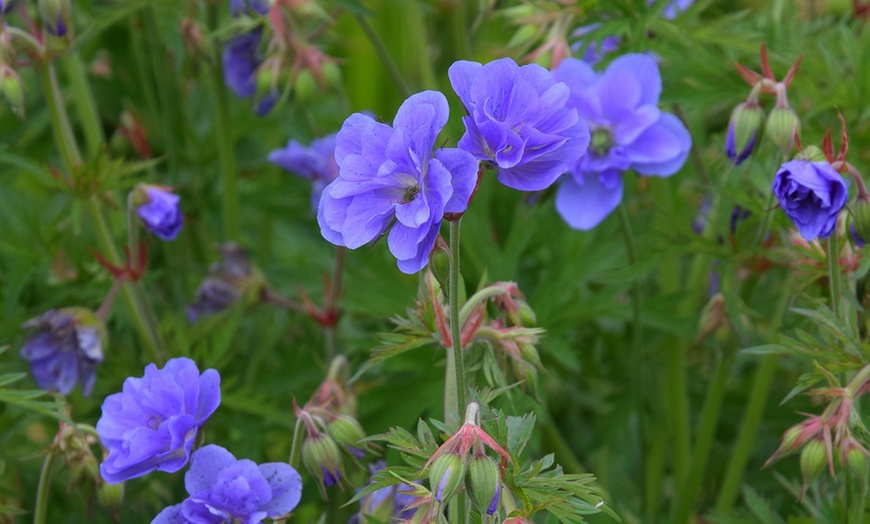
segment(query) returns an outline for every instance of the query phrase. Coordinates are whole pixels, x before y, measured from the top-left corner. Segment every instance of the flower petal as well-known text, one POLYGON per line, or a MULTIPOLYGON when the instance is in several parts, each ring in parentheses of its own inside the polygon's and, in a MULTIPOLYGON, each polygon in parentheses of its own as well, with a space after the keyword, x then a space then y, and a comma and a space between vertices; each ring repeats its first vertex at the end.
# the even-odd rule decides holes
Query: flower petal
POLYGON ((617 171, 609 171, 604 173, 583 173, 578 184, 577 175, 568 177, 563 181, 558 189, 556 197, 556 207, 558 212, 571 228, 583 230, 589 230, 595 227, 617 207, 622 199, 623 191, 622 174, 617 171))

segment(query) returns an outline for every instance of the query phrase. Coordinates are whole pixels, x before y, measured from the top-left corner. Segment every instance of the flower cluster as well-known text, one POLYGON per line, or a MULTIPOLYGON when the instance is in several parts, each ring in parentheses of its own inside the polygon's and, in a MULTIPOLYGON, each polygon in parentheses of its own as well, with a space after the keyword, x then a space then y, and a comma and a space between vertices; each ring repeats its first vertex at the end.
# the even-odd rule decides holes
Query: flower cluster
POLYGON ((121 392, 108 396, 102 406, 102 414, 96 426, 102 444, 108 451, 108 456, 100 465, 101 476, 106 482, 117 483, 155 471, 176 472, 188 462, 198 431, 220 404, 220 376, 216 370, 210 369, 200 373, 195 363, 187 358, 170 359, 161 370, 151 363, 146 367, 142 378, 126 378, 121 392))
POLYGON ((437 136, 447 121, 448 109, 446 98, 440 92, 426 91, 409 97, 400 107, 392 126, 376 122, 368 116, 358 113, 350 116, 344 123, 336 138, 335 158, 339 168, 339 177, 325 188, 318 209, 318 221, 324 238, 337 245, 355 249, 381 236, 392 225, 387 241, 390 250, 397 259, 400 270, 406 273, 415 273, 425 266, 438 234, 444 213, 463 213, 477 181, 477 163, 471 155, 460 149, 444 148, 432 153, 437 136))
POLYGON ((623 194, 623 173, 630 168, 642 175, 668 176, 677 172, 685 162, 692 144, 690 133, 676 116, 661 111, 657 106, 662 87, 658 66, 651 56, 640 54, 629 54, 616 59, 603 73, 598 74, 586 63, 577 59, 564 59, 553 73, 555 80, 566 83, 570 90, 569 107, 574 108, 588 120, 592 135, 588 153, 571 166, 570 173, 559 186, 556 198, 556 209, 571 227, 584 230, 594 228, 619 205, 623 194))
POLYGON ((296 507, 301 497, 302 481, 298 472, 287 463, 268 463, 259 465, 248 459, 237 460, 227 449, 214 445, 208 445, 193 452, 190 468, 185 475, 185 487, 189 495, 182 503, 167 507, 153 520, 151 524, 184 524, 188 523, 219 524, 233 522, 260 523, 264 518, 276 519, 286 516, 296 507))

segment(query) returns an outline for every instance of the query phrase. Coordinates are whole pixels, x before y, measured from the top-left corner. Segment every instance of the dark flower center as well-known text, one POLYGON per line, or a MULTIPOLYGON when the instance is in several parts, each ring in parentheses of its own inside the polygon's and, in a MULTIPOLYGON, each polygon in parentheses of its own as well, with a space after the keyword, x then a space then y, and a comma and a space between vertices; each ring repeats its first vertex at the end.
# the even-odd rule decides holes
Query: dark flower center
POLYGON ((589 148, 598 156, 603 156, 607 154, 610 149, 614 144, 610 130, 606 128, 602 127, 593 130, 592 133, 591 140, 589 148))
POLYGON ((421 191, 421 189, 419 185, 415 183, 414 185, 408 186, 404 188, 404 192, 402 198, 399 202, 399 204, 406 204, 412 202, 421 191))

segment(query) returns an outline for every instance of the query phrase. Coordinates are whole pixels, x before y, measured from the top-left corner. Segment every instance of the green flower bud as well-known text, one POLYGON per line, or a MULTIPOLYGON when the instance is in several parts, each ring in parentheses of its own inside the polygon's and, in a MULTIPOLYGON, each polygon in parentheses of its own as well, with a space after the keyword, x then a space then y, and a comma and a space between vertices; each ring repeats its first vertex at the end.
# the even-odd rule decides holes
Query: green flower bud
POLYGON ((125 483, 123 482, 112 484, 103 481, 97 490, 97 500, 101 506, 111 511, 120 508, 122 502, 124 497, 125 489, 125 483))
POLYGON ((862 479, 866 478, 867 464, 867 456, 865 451, 859 446, 849 446, 849 447, 845 454, 846 461, 846 465, 855 476, 862 479))
POLYGON ((859 195, 852 209, 853 213, 853 225, 857 234, 865 243, 870 241, 870 197, 859 195))
POLYGON ((363 453, 359 441, 365 438, 365 432, 357 420, 349 415, 340 415, 331 422, 328 428, 328 432, 335 442, 346 449, 352 454, 360 458, 363 453))
POLYGON ((726 154, 737 166, 750 155, 758 141, 758 135, 764 122, 764 111, 757 103, 745 102, 740 104, 732 111, 726 141, 726 154))
POLYGON ((22 85, 20 77, 16 71, 6 64, 0 64, 0 90, 3 96, 9 103, 13 112, 18 116, 23 119, 25 115, 24 99, 22 85))
POLYGON ((297 74, 293 84, 293 92, 297 101, 304 102, 310 101, 314 95, 318 92, 316 81, 310 70, 300 70, 297 74))
POLYGON ((536 326, 536 316, 534 312, 527 302, 523 301, 518 301, 518 314, 521 325, 528 327, 532 327, 536 326))
POLYGON ((785 154, 790 154, 794 146, 794 138, 800 129, 800 122, 796 113, 789 107, 775 107, 772 111, 768 119, 765 132, 772 142, 785 154))
POLYGON ((435 500, 439 502, 446 502, 460 490, 463 484, 465 477, 465 465, 462 457, 455 453, 443 453, 430 465, 429 474, 430 488, 434 495, 435 500))
POLYGON ((466 478, 466 486, 468 494, 478 511, 487 515, 491 515, 497 510, 501 489, 499 468, 495 461, 485 454, 481 453, 474 456, 471 460, 466 478))
POLYGON ((827 162, 827 159, 824 153, 818 146, 810 145, 805 148, 795 156, 795 159, 800 159, 809 161, 814 162, 827 162))
POLYGON ((439 247, 437 243, 435 247, 430 254, 430 268, 441 289, 445 290, 449 288, 449 254, 447 250, 439 247))
POLYGON ((71 9, 69 0, 39 0, 38 4, 38 8, 42 22, 47 31, 53 35, 60 37, 65 36, 70 28, 71 18, 71 9))
POLYGON ((326 86, 331 87, 337 87, 341 85, 342 81, 342 75, 340 67, 331 59, 325 61, 321 66, 321 75, 326 86))
POLYGON ((520 355, 522 359, 538 367, 542 366, 539 355, 538 351, 535 345, 527 342, 519 342, 518 345, 520 355))
POLYGON ((301 452, 303 462, 311 474, 324 486, 330 486, 340 481, 342 470, 340 452, 336 443, 329 435, 320 433, 310 437, 303 442, 301 452))
POLYGON ((823 441, 817 438, 806 444, 800 455, 800 465, 802 474, 805 481, 810 481, 816 478, 824 468, 827 462, 827 458, 826 454, 825 445, 823 441))

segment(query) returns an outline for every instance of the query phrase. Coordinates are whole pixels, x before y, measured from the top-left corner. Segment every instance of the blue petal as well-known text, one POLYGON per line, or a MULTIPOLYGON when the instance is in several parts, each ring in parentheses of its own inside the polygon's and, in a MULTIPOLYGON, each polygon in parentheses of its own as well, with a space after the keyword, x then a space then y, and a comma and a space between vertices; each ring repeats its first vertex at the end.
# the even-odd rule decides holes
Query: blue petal
POLYGON ((595 227, 617 207, 622 199, 623 191, 622 174, 616 171, 609 171, 605 173, 583 173, 580 184, 576 179, 577 175, 568 177, 563 181, 558 189, 556 197, 556 209, 571 228, 583 230, 589 230, 595 227))

